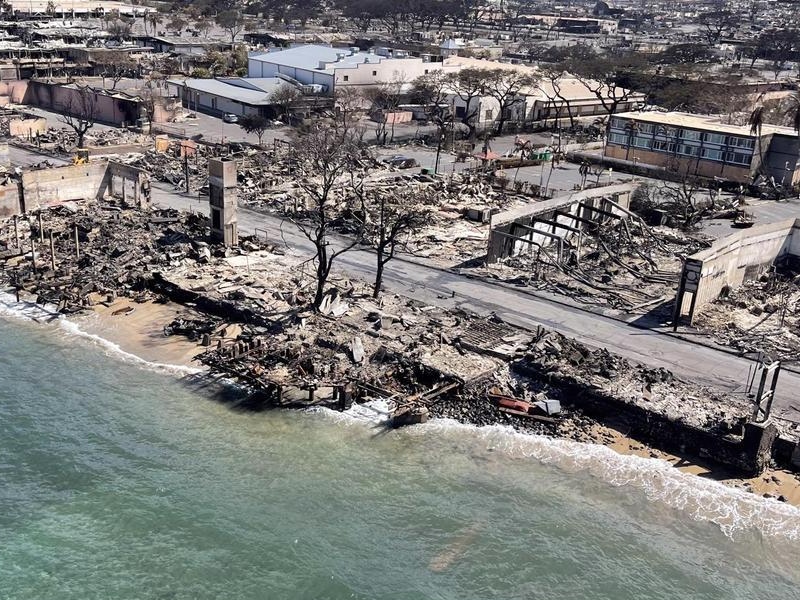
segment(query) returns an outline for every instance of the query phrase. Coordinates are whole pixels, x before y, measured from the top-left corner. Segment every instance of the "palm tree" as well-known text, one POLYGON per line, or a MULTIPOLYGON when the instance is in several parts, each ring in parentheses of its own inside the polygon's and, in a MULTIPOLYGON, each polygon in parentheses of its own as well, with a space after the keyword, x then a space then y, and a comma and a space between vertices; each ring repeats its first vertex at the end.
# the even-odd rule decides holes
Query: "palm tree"
POLYGON ((753 110, 748 119, 748 123, 750 126, 750 131, 751 135, 755 135, 757 138, 756 142, 757 144, 759 159, 758 174, 763 174, 763 149, 761 139, 762 130, 765 119, 765 109, 763 105, 759 105, 753 110))

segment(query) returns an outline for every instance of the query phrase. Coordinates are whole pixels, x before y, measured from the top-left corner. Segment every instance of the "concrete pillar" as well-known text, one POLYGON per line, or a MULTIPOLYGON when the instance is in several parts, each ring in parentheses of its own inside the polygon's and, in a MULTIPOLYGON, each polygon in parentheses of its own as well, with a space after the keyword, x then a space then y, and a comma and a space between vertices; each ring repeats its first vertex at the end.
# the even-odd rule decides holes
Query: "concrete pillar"
POLYGON ((229 247, 238 245, 236 188, 237 182, 237 170, 235 160, 223 159, 209 159, 209 196, 212 237, 229 247))
POLYGON ((760 475, 769 464, 772 457, 772 449, 778 432, 774 424, 769 420, 763 423, 749 422, 745 424, 743 437, 741 445, 743 463, 741 467, 752 476, 760 475))

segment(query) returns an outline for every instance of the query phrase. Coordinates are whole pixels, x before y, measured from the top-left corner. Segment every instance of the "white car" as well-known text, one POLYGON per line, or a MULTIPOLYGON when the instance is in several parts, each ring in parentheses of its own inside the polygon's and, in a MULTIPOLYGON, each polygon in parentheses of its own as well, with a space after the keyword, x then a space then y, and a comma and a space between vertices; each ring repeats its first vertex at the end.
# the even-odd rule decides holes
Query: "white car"
POLYGON ((226 123, 237 123, 238 121, 238 116, 234 114, 230 113, 225 113, 222 118, 222 120, 226 123))

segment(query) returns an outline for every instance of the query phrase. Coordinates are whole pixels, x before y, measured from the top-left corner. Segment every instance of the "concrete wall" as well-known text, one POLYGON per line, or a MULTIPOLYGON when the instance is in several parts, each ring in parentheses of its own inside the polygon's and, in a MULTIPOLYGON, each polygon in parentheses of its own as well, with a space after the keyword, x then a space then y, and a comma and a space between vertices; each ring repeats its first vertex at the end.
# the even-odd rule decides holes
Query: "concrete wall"
POLYGON ((798 168, 798 156, 800 152, 800 141, 796 135, 789 136, 785 135, 771 135, 766 150, 764 165, 770 175, 775 179, 776 183, 783 185, 793 185, 800 182, 800 168, 798 168))
POLYGON ((610 217, 586 207, 592 207, 623 217, 627 215, 626 210, 629 206, 631 195, 637 186, 633 184, 621 184, 577 192, 492 215, 490 223, 490 233, 487 248, 487 262, 492 263, 506 256, 512 256, 533 251, 540 247, 558 247, 560 239, 568 242, 579 235, 574 230, 580 230, 584 227, 579 219, 587 219, 600 222, 610 217), (614 202, 618 207, 611 204, 609 200, 614 202))
POLYGON ((19 185, 17 181, 10 180, 0 186, 0 217, 4 218, 23 213, 20 201, 19 185))
MULTIPOLYGON (((694 304, 694 313, 689 315, 692 319, 703 307, 717 299, 724 286, 739 286, 743 281, 756 277, 782 257, 790 255, 800 255, 800 219, 790 219, 779 222, 752 227, 719 239, 709 248, 688 257, 687 263, 698 266, 700 272, 694 304)), ((682 303, 681 316, 690 310, 690 294, 678 299, 682 303)), ((684 265, 684 280, 689 269, 684 265)))
POLYGON ((19 104, 27 103, 25 101, 29 82, 26 80, 10 80, 8 81, 0 81, 0 98, 6 99, 6 104, 10 103, 19 104))
POLYGON ((34 137, 38 134, 44 133, 47 129, 47 120, 43 118, 11 118, 9 121, 9 135, 13 137, 23 137, 27 138, 34 137))
POLYGON ((107 166, 107 162, 95 162, 82 165, 75 165, 25 172, 22 176, 22 182, 24 209, 30 211, 71 201, 86 200, 99 197, 98 193, 105 177, 107 166))
POLYGON ((109 196, 124 199, 128 204, 143 207, 150 202, 150 190, 149 177, 144 170, 112 161, 97 161, 82 165, 74 165, 24 172, 20 181, 11 181, 0 187, 0 218, 57 205, 66 202, 99 199, 109 196))
MULTIPOLYGON (((26 98, 26 103, 35 106, 55 111, 68 112, 71 105, 73 113, 80 112, 82 104, 81 99, 81 93, 78 89, 37 81, 30 81, 26 98)), ((141 115, 141 108, 140 103, 130 99, 113 97, 103 94, 93 93, 93 118, 98 122, 115 125, 133 125, 141 115)))

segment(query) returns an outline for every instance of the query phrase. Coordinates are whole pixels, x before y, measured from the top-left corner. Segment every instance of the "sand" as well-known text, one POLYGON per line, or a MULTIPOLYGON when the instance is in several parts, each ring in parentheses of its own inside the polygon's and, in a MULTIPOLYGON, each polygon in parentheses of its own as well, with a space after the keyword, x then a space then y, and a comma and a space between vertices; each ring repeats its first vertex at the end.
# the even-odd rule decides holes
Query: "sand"
MULTIPOLYGON (((198 368, 204 367, 193 358, 204 351, 203 346, 180 335, 164 336, 163 328, 178 316, 191 318, 203 316, 188 307, 169 302, 163 304, 150 302, 138 303, 122 298, 111 304, 97 304, 91 314, 77 318, 85 331, 98 335, 116 344, 124 351, 151 362, 198 368), (113 314, 130 306, 135 309, 128 314, 113 314)), ((680 456, 657 450, 627 436, 625 432, 608 426, 597 424, 587 433, 590 440, 609 447, 620 454, 662 459, 667 461, 680 470, 701 477, 705 477, 761 495, 783 498, 787 502, 800 508, 800 475, 781 470, 768 470, 759 477, 747 479, 736 477, 723 467, 694 456, 680 456)), ((240 330, 238 326, 228 325, 225 339, 235 339, 240 330)), ((213 340, 215 344, 220 337, 216 335, 213 340)))
POLYGON ((665 460, 683 472, 715 480, 762 496, 781 497, 788 503, 800 507, 800 475, 783 470, 767 469, 761 476, 753 478, 743 478, 737 477, 723 466, 707 461, 700 457, 688 455, 679 456, 658 450, 629 437, 617 429, 597 424, 590 433, 591 437, 621 454, 660 459, 665 460))
POLYGON ((203 352, 204 348, 198 343, 180 335, 164 336, 164 327, 178 316, 191 317, 199 314, 184 306, 169 302, 164 304, 151 302, 137 303, 123 297, 110 304, 95 304, 92 313, 75 318, 82 329, 117 344, 122 350, 150 362, 197 368, 203 367, 200 363, 193 360, 195 356, 203 352), (113 314, 128 307, 133 307, 133 312, 126 314, 113 314))

